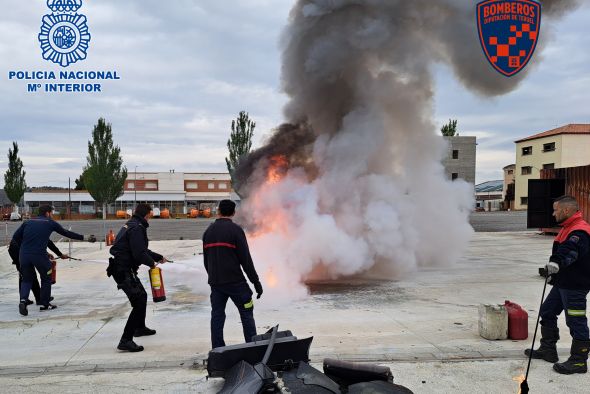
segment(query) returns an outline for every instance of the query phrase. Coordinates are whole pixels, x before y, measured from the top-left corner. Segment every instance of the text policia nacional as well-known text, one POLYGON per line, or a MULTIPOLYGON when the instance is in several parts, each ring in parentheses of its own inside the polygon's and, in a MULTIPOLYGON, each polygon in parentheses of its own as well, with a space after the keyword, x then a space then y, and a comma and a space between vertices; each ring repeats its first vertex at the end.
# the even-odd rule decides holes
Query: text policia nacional
POLYGON ((120 77, 116 71, 62 71, 58 72, 50 71, 8 71, 8 80, 22 80, 34 82, 27 84, 27 91, 32 92, 42 91, 49 92, 101 92, 102 87, 100 83, 96 83, 80 82, 83 81, 109 80, 120 80, 120 77))

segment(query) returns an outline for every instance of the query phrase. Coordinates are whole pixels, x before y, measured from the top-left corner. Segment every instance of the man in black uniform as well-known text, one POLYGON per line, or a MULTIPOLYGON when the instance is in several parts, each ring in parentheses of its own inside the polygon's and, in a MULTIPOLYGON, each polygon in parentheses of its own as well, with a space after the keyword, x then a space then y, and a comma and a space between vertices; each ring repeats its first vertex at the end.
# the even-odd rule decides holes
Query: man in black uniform
POLYGON ((169 261, 161 255, 149 250, 147 234, 148 222, 152 208, 147 204, 138 204, 132 217, 122 228, 118 233, 114 243, 110 250, 110 254, 114 256, 110 261, 107 271, 108 276, 112 276, 117 284, 117 288, 123 290, 131 303, 132 310, 129 316, 117 349, 126 351, 135 352, 143 351, 144 347, 138 345, 133 341, 133 337, 153 335, 157 332, 145 326, 145 322, 147 302, 147 294, 141 282, 137 276, 138 269, 142 264, 152 268, 156 266, 156 262, 163 263, 169 261))
MULTIPOLYGON (((20 243, 13 237, 10 243, 8 250, 9 254, 12 259, 12 263, 15 265, 17 270, 19 274, 19 295, 22 286, 23 276, 21 272, 20 261, 19 257, 20 251, 20 243)), ((35 274, 32 279, 32 291, 37 305, 42 305, 41 301, 40 292, 40 287, 39 282, 35 274)), ((59 258, 63 259, 67 259, 70 257, 67 255, 62 253, 53 242, 49 240, 47 245, 50 250, 56 254, 59 258)), ((33 304, 33 301, 29 299, 26 300, 26 305, 29 305, 33 304)), ((53 297, 50 297, 49 301, 53 301, 53 297)))
MULTIPOLYGON (((562 228, 555 239, 549 262, 546 266, 549 282, 553 287, 543 303, 539 312, 541 319, 541 347, 532 351, 532 358, 541 359, 553 363, 553 369, 557 372, 563 374, 587 373, 587 365, 588 353, 590 346, 590 334, 586 314, 586 298, 590 290, 590 225, 582 217, 577 201, 572 196, 564 196, 557 199, 553 204, 553 215, 562 228), (559 339, 558 317, 563 310, 565 314, 566 322, 572 337, 570 356, 567 361, 557 364, 558 358, 556 344, 559 339)), ((526 349, 525 354, 529 356, 532 350, 526 349)))
POLYGON ((35 218, 27 220, 17 229, 13 235, 13 240, 20 245, 19 261, 20 265, 20 271, 23 277, 20 292, 19 312, 24 316, 28 315, 27 304, 28 299, 33 283, 36 268, 41 278, 40 299, 41 305, 40 310, 45 311, 55 309, 55 305, 50 304, 51 294, 51 280, 52 266, 47 253, 47 249, 50 235, 55 232, 72 239, 85 240, 95 243, 96 239, 93 235, 86 237, 77 233, 66 230, 58 223, 52 219, 53 206, 48 205, 39 206, 39 216, 35 218))
POLYGON ((232 300, 240 313, 245 341, 250 342, 252 337, 256 335, 256 327, 253 312, 252 292, 242 272, 242 268, 255 288, 258 299, 262 295, 263 290, 250 254, 245 234, 242 228, 231 220, 235 212, 235 203, 230 200, 223 200, 219 203, 218 212, 219 218, 207 228, 203 236, 204 264, 208 274, 208 282, 211 288, 211 293, 210 297, 212 309, 211 316, 211 339, 213 348, 225 346, 223 331, 226 316, 225 309, 228 298, 232 300))

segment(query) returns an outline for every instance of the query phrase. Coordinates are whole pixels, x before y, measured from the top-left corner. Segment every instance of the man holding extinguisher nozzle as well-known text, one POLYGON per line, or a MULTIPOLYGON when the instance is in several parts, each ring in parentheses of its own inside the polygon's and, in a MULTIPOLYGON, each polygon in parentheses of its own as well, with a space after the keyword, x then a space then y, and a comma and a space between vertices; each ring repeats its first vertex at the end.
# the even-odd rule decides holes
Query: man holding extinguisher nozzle
POLYGON ((16 244, 20 245, 19 254, 20 272, 22 276, 20 291, 19 313, 24 316, 28 316, 28 300, 35 276, 35 268, 38 272, 41 279, 40 293, 41 311, 54 310, 57 306, 50 303, 51 299, 51 282, 52 266, 47 253, 47 249, 50 235, 55 232, 72 239, 96 242, 94 235, 86 236, 65 229, 52 219, 53 206, 49 205, 41 205, 39 209, 39 215, 23 223, 15 232, 12 239, 16 244))
POLYGON ((152 251, 148 248, 147 228, 149 227, 148 221, 152 210, 151 206, 147 204, 138 204, 132 217, 119 231, 109 253, 114 257, 109 259, 109 265, 107 269, 107 276, 112 276, 117 284, 117 288, 124 291, 131 304, 132 308, 117 348, 122 351, 137 352, 144 350, 143 346, 138 345, 133 341, 133 337, 147 336, 156 334, 156 330, 148 328, 145 323, 147 300, 147 294, 137 274, 139 268, 142 264, 154 269, 157 264, 162 264, 168 262, 166 258, 159 254, 152 251))
POLYGON ((553 203, 553 215, 558 223, 562 228, 555 239, 549 261, 545 267, 549 276, 548 283, 554 286, 540 307, 541 345, 537 350, 526 349, 525 354, 530 357, 554 363, 553 368, 558 373, 565 374, 586 373, 588 354, 590 347, 590 335, 586 313, 587 296, 590 290, 590 225, 583 219, 576 199, 571 196, 562 196, 553 203), (558 355, 556 344, 559 340, 558 317, 564 311, 566 321, 572 340, 570 356, 565 362, 558 363, 558 355))

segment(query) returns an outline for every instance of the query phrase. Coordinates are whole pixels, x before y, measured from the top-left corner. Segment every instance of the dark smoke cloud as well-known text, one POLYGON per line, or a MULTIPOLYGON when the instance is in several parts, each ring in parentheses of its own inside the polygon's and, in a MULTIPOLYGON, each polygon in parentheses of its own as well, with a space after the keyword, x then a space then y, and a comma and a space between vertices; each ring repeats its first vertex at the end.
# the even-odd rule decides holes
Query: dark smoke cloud
MULTIPOLYGON (((466 88, 483 96, 497 96, 513 90, 534 68, 534 61, 514 77, 506 78, 488 65, 479 43, 475 13, 476 2, 456 0, 299 0, 292 9, 289 23, 282 38, 283 51, 282 84, 290 99, 285 108, 286 125, 281 126, 265 146, 255 151, 239 170, 240 180, 247 180, 249 192, 244 212, 260 212, 250 219, 263 228, 271 222, 262 211, 280 217, 284 226, 272 227, 271 235, 256 240, 258 259, 284 260, 282 269, 290 275, 309 278, 321 271, 321 276, 330 278, 362 272, 379 272, 379 277, 390 277, 423 265, 449 263, 456 260, 466 246, 472 231, 467 219, 473 203, 473 188, 466 183, 446 181, 441 162, 448 148, 432 122, 434 86, 431 69, 438 64, 447 64, 466 88), (284 180, 273 186, 262 182, 270 155, 285 154, 288 166, 284 180)), ((544 1, 543 26, 575 7, 576 1, 544 1)), ((540 41, 546 40, 542 29, 540 41)))

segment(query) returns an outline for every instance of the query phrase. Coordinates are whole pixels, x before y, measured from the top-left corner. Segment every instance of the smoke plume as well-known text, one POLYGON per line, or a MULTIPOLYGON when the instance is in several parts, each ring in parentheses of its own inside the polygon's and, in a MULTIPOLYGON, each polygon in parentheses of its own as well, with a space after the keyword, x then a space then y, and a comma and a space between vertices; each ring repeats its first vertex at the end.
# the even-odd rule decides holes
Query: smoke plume
MULTIPOLYGON (((433 121, 433 65, 440 63, 448 65, 464 86, 482 96, 497 96, 515 89, 534 68, 534 58, 524 70, 509 79, 501 75, 487 63, 478 40, 474 2, 461 0, 299 0, 292 9, 289 23, 282 38, 283 54, 282 85, 290 99, 284 110, 287 123, 279 127, 264 147, 253 152, 236 173, 247 194, 239 211, 252 235, 250 242, 255 260, 267 284, 290 288, 291 295, 298 296, 306 293, 300 282, 315 279, 331 279, 359 274, 380 278, 394 278, 423 266, 453 263, 467 246, 472 229, 468 223, 468 215, 473 205, 473 188, 465 182, 446 180, 441 162, 448 148, 433 121)), ((576 1, 542 1, 544 25, 576 6, 576 1)), ((535 56, 542 50, 544 34, 541 30, 541 41, 535 56)))

